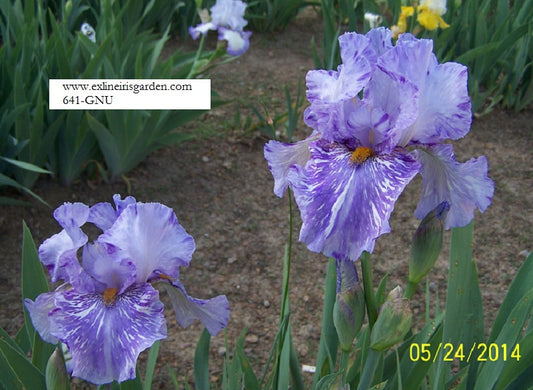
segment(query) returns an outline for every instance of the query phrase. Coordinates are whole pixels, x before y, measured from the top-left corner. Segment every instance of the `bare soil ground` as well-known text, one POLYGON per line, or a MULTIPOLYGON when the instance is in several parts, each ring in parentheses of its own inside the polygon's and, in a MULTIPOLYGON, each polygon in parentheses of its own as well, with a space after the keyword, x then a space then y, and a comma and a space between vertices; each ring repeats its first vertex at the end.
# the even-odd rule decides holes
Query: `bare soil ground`
MULTIPOLYGON (((261 110, 261 103, 273 114, 285 111, 285 84, 295 93, 298 83, 313 66, 310 45, 311 36, 321 41, 321 21, 313 14, 305 13, 281 33, 266 34, 254 33, 249 51, 237 60, 219 67, 211 75, 213 88, 231 103, 211 111, 187 129, 201 135, 199 139, 158 151, 127 175, 131 183, 131 194, 141 201, 157 201, 174 208, 180 222, 196 240, 197 248, 190 268, 182 271, 182 281, 192 296, 204 298, 226 293, 232 309, 227 338, 231 349, 241 331, 247 327, 246 352, 257 372, 261 373, 277 330, 280 302, 283 251, 288 235, 288 199, 278 199, 272 192, 273 181, 263 157, 263 146, 267 139, 255 131, 246 131, 235 125, 234 114, 238 107, 242 119, 251 114, 246 105, 253 104, 261 110)), ((457 159, 462 162, 474 156, 486 155, 496 187, 493 203, 484 214, 477 213, 475 221, 474 254, 477 265, 488 329, 516 271, 533 247, 533 225, 533 111, 531 107, 519 113, 497 110, 474 121, 471 132, 455 144, 457 159)), ((14 335, 23 323, 21 303, 20 273, 22 220, 28 224, 37 245, 60 229, 52 216, 52 210, 66 201, 79 201, 88 204, 111 200, 114 193, 126 194, 125 182, 106 183, 94 178, 83 178, 67 189, 46 178, 40 181, 34 190, 50 204, 51 209, 35 202, 29 207, 0 206, 0 326, 14 335)), ((295 247, 291 275, 291 322, 300 363, 313 365, 320 331, 324 279, 327 261, 324 256, 310 252, 299 242, 295 247)), ((398 284, 405 286, 411 237, 419 223, 412 215, 419 198, 421 181, 416 179, 399 200, 391 219, 392 233, 379 238, 372 258, 376 284, 385 274, 389 274, 389 289, 398 284)), ((202 329, 198 324, 183 330, 175 322, 171 308, 167 304, 168 338, 162 342, 156 375, 159 388, 171 388, 167 365, 175 372, 180 380, 191 380, 194 348, 202 329)), ((446 247, 429 277, 432 294, 438 291, 441 305, 445 297, 448 263, 446 247)), ((220 381, 225 337, 221 334, 211 340, 212 382, 220 381)), ((424 313, 423 296, 417 293, 413 302, 414 313, 424 313)), ((296 138, 300 139, 310 132, 301 122, 296 138)), ((295 210, 295 238, 301 220, 295 210)), ((168 50, 180 44, 176 41, 171 43, 168 50)))

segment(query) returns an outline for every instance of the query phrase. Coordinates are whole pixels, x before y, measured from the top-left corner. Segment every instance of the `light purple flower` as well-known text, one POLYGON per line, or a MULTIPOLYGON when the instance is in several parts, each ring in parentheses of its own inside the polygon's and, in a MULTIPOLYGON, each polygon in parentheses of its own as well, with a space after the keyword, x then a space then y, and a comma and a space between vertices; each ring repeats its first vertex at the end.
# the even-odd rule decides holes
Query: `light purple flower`
POLYGON ((246 52, 249 46, 249 40, 251 32, 243 30, 247 23, 246 19, 244 19, 244 15, 247 4, 239 0, 217 0, 214 6, 211 7, 210 12, 211 20, 189 28, 189 32, 192 38, 196 39, 201 35, 207 35, 209 30, 218 30, 218 39, 227 41, 227 53, 233 56, 237 56, 246 52))
POLYGON ((130 196, 122 200, 119 195, 114 195, 115 208, 108 203, 99 203, 91 207, 78 203, 66 203, 55 210, 54 217, 64 230, 47 239, 39 248, 39 258, 47 268, 54 283, 62 279, 65 283, 52 292, 41 294, 34 302, 27 299, 25 303, 36 329, 44 340, 51 343, 62 342, 67 345, 71 356, 72 375, 97 384, 109 383, 114 380, 121 382, 135 377, 135 368, 138 355, 158 340, 166 337, 166 323, 158 291, 151 284, 160 281, 169 293, 178 323, 185 327, 198 318, 211 334, 215 335, 226 326, 229 318, 229 305, 225 296, 204 300, 189 297, 179 279, 179 267, 188 266, 195 248, 194 240, 179 223, 172 209, 158 203, 140 203, 130 196), (81 228, 88 221, 104 231, 92 244, 81 228), (82 247, 82 262, 78 261, 78 251, 82 247))
POLYGON ((485 156, 462 164, 455 161, 452 146, 441 142, 462 138, 469 132, 471 121, 471 105, 467 89, 467 68, 457 63, 439 64, 434 54, 431 40, 417 39, 409 34, 403 34, 394 47, 391 43, 391 32, 381 27, 363 35, 348 33, 339 38, 342 63, 336 71, 309 71, 307 78, 307 97, 311 104, 304 113, 305 122, 313 128, 313 137, 292 146, 271 140, 265 147, 265 156, 275 180, 274 193, 281 197, 288 186, 292 188, 303 220, 299 238, 312 250, 340 260, 357 260, 363 251, 372 252, 376 240, 381 234, 390 232, 389 219, 397 199, 416 174, 421 173, 423 177, 423 194, 414 216, 421 218, 445 200, 451 205, 446 221, 447 228, 467 225, 472 219, 476 208, 483 212, 490 204, 495 185, 487 175, 488 167, 485 156))

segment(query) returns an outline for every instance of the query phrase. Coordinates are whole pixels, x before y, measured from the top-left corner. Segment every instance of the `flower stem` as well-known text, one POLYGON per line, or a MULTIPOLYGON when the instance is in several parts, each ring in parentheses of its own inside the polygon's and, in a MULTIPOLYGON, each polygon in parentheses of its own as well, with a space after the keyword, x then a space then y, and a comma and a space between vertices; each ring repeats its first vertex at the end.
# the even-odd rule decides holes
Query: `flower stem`
POLYGON ((372 328, 377 318, 377 304, 374 292, 372 280, 372 272, 370 260, 370 254, 364 250, 360 258, 361 262, 363 281, 364 291, 370 328, 372 328))
POLYGON ((418 284, 410 281, 408 281, 408 282, 405 293, 404 292, 404 297, 410 300, 411 300, 413 296, 415 291, 418 284))
POLYGON ((198 73, 197 70, 198 64, 197 66, 198 61, 200 58, 205 44, 206 36, 203 34, 201 34, 200 42, 192 65, 190 70, 186 78, 187 79, 191 79, 195 77, 198 73))

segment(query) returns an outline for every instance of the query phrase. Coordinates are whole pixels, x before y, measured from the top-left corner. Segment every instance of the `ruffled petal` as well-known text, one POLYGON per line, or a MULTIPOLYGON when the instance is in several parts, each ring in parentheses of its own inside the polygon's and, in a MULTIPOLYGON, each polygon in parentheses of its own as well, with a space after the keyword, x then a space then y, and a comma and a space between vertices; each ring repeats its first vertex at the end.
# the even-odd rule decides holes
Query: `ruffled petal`
POLYGON ((287 176, 289 169, 292 165, 296 165, 305 166, 310 156, 309 147, 309 143, 314 140, 318 139, 319 135, 315 133, 304 140, 291 144, 284 143, 276 141, 269 141, 264 147, 264 156, 268 163, 268 166, 274 178, 274 193, 279 197, 283 196, 288 186, 287 176))
POLYGON ((89 216, 89 207, 82 203, 64 203, 55 210, 53 214, 55 219, 71 238, 73 245, 79 248, 87 242, 87 237, 80 228, 82 226, 86 223, 89 216))
POLYGON ((80 264, 77 255, 77 250, 85 243, 82 241, 87 241, 86 235, 84 240, 78 239, 78 243, 74 243, 71 237, 65 229, 60 232, 50 237, 41 244, 38 251, 40 261, 47 269, 53 283, 63 280, 69 283, 74 287, 85 292, 94 292, 94 285, 92 280, 80 264))
POLYGON ((217 26, 229 28, 235 31, 242 31, 248 22, 244 18, 245 10, 248 5, 240 0, 217 0, 216 4, 210 8, 211 20, 217 26))
POLYGON ((185 328, 192 324, 196 320, 200 320, 201 322, 212 336, 216 335, 228 325, 230 311, 229 303, 225 295, 221 295, 211 299, 203 300, 190 297, 186 292, 182 284, 177 280, 170 283, 165 283, 164 286, 170 297, 177 321, 179 325, 185 328))
POLYGON ((156 271, 169 277, 176 278, 179 274, 179 266, 188 266, 195 248, 194 240, 179 223, 172 209, 159 203, 137 203, 128 206, 117 219, 113 226, 101 235, 97 241, 101 243, 107 243, 122 250, 121 257, 130 259, 136 267, 137 272, 136 281, 141 284, 156 277, 156 271))
POLYGON ((310 250, 322 253, 340 260, 357 260, 364 249, 370 253, 373 249, 375 240, 382 234, 390 231, 388 220, 397 199, 405 187, 419 170, 419 163, 408 155, 396 151, 390 154, 371 157, 360 164, 351 161, 351 151, 344 146, 320 140, 311 144, 311 158, 305 168, 294 166, 289 172, 288 179, 294 191, 295 198, 301 213, 303 223, 300 233, 300 241, 305 242, 310 250))
POLYGON ((373 70, 376 56, 370 45, 370 40, 363 35, 355 33, 346 33, 339 37, 339 42, 342 62, 337 71, 315 70, 309 71, 306 76, 307 92, 307 98, 311 103, 315 102, 326 103, 335 103, 355 97, 369 81, 373 70))
POLYGON ((88 222, 92 223, 103 231, 109 229, 115 221, 117 217, 116 212, 112 205, 107 202, 102 202, 91 206, 88 219, 88 222))
POLYGON ((451 62, 438 65, 436 58, 432 52, 433 44, 431 40, 414 38, 411 34, 402 34, 396 46, 378 59, 378 67, 396 81, 403 84, 407 81, 415 86, 418 91, 418 115, 415 122, 404 129, 399 141, 399 146, 405 146, 411 143, 437 143, 446 139, 459 139, 469 132, 471 121, 471 105, 467 89, 467 68, 460 64, 451 62))
POLYGON ((72 357, 72 375, 97 384, 111 383, 114 379, 120 382, 134 378, 137 358, 140 353, 151 346, 155 341, 166 337, 166 325, 163 313, 163 305, 159 300, 158 292, 150 284, 144 284, 119 295, 112 305, 105 304, 100 294, 79 294, 74 289, 55 296, 56 308, 51 318, 56 327, 51 333, 67 345, 72 357))
POLYGON ((237 56, 242 54, 248 50, 249 46, 249 39, 251 35, 251 32, 245 31, 240 32, 225 28, 221 27, 218 30, 219 34, 218 39, 227 41, 227 53, 233 56, 237 56))
POLYGON ((51 331, 55 328, 50 318, 50 314, 54 309, 55 311, 54 298, 55 293, 45 293, 41 294, 36 298, 35 302, 29 299, 24 299, 24 304, 29 313, 33 325, 36 330, 44 341, 53 344, 57 344, 58 338, 52 335, 51 331))
POLYGON ((421 173, 423 177, 423 183, 422 196, 414 215, 421 219, 441 202, 446 201, 451 205, 446 220, 446 229, 453 227, 459 227, 467 225, 474 218, 474 211, 477 207, 482 213, 490 205, 494 191, 494 183, 488 176, 488 164, 486 158, 482 156, 476 159, 472 159, 465 163, 458 163, 455 159, 452 146, 447 144, 429 146, 425 149, 419 149, 414 151, 415 158, 422 164, 421 173))
POLYGON ((99 283, 96 291, 101 293, 107 288, 116 288, 119 294, 123 293, 126 289, 134 283, 136 279, 136 268, 134 263, 128 258, 124 258, 122 252, 117 248, 109 244, 96 242, 97 243, 86 245, 83 250, 82 259, 83 268, 99 283))

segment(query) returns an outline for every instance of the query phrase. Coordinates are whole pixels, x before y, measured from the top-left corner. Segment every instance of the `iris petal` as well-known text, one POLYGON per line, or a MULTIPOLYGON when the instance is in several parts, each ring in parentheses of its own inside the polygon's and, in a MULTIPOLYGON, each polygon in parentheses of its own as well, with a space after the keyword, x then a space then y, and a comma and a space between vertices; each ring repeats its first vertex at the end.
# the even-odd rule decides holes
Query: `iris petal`
POLYGON ((227 53, 233 56, 237 56, 242 54, 248 50, 249 46, 249 39, 252 33, 248 31, 236 31, 222 27, 218 29, 219 34, 218 39, 227 41, 227 53))
POLYGON ((469 131, 471 123, 471 105, 467 89, 467 70, 465 66, 455 63, 438 64, 436 58, 432 52, 433 44, 431 40, 423 39, 418 40, 409 34, 403 34, 398 41, 397 45, 378 59, 378 67, 396 81, 403 84, 407 81, 415 85, 418 91, 418 114, 414 123, 410 126, 405 128, 399 142, 402 147, 412 143, 437 143, 446 139, 458 139, 464 136, 469 131))
POLYGON ((287 176, 289 169, 292 165, 296 165, 305 166, 310 157, 309 146, 310 142, 317 139, 318 135, 315 133, 304 140, 292 144, 288 144, 276 141, 269 141, 264 147, 264 156, 268 163, 269 168, 274 178, 274 193, 281 198, 284 194, 288 186, 287 176))
POLYGON ((451 205, 446 220, 446 228, 465 226, 474 218, 474 209, 479 208, 483 213, 491 202, 494 191, 494 183, 488 176, 488 166, 486 158, 482 156, 476 159, 472 159, 465 163, 458 163, 455 159, 452 146, 448 144, 432 146, 414 151, 415 157, 422 165, 421 172, 423 179, 422 196, 414 215, 421 219, 430 211, 443 201, 447 201, 451 205))
POLYGON ((213 336, 220 332, 222 329, 226 327, 229 320, 229 304, 226 296, 222 295, 206 300, 197 299, 189 296, 186 292, 183 286, 179 281, 175 280, 171 284, 165 283, 165 287, 171 299, 172 305, 174 309, 177 321, 179 325, 185 328, 192 324, 196 319, 200 320, 207 330, 213 336))
POLYGON ((112 227, 102 234, 97 241, 101 243, 106 243, 121 249, 123 257, 131 259, 137 270, 136 282, 143 283, 156 277, 156 271, 174 278, 179 275, 179 266, 188 266, 195 248, 194 240, 179 223, 172 209, 159 203, 138 203, 129 206, 123 211, 112 227))
POLYGON ((29 313, 33 325, 43 340, 49 343, 56 344, 58 341, 57 337, 51 335, 54 328, 53 324, 50 319, 50 313, 55 309, 54 300, 55 293, 42 293, 33 301, 29 299, 25 299, 24 304, 29 313))
POLYGON ((99 384, 111 383, 114 379, 120 382, 135 377, 136 361, 140 352, 150 347, 155 341, 166 337, 166 325, 163 313, 163 305, 158 298, 158 293, 148 283, 127 291, 118 297, 112 305, 106 305, 100 294, 80 294, 73 290, 55 294, 56 309, 51 317, 55 327, 52 334, 68 345, 72 358, 72 375, 99 384))
POLYGON ((371 252, 376 239, 382 234, 390 231, 388 220, 397 199, 405 187, 416 174, 420 164, 408 155, 395 151, 391 154, 372 157, 360 164, 356 164, 350 161, 351 152, 342 145, 328 143, 321 140, 311 144, 311 158, 305 168, 294 166, 289 173, 289 181, 294 191, 296 201, 299 207, 303 222, 300 234, 300 240, 306 243, 309 249, 342 260, 357 260, 364 250, 371 252))

